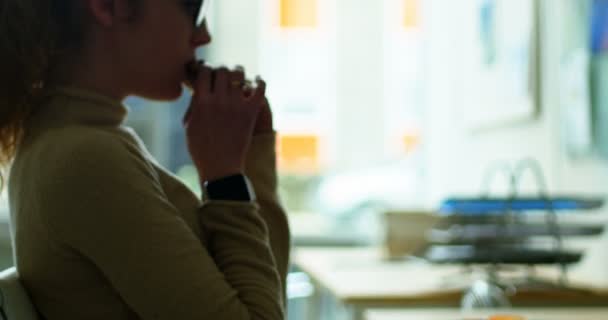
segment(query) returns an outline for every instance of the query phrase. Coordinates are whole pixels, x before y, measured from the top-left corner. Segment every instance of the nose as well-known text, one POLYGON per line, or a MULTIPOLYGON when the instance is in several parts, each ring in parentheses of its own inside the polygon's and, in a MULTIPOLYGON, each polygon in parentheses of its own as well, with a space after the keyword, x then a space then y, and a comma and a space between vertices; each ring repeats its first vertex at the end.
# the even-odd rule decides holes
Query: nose
POLYGON ((201 26, 201 27, 196 29, 193 34, 191 44, 196 48, 200 46, 205 45, 211 42, 211 36, 208 29, 206 20, 204 20, 201 26))

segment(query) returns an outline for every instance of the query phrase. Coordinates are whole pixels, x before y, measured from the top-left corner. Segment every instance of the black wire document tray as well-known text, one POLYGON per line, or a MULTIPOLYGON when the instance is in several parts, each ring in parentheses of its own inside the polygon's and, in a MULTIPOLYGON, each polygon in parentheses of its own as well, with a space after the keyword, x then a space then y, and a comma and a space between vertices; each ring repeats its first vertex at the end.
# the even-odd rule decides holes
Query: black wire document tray
POLYGON ((553 264, 572 264, 580 261, 583 255, 583 252, 565 251, 566 250, 559 251, 544 249, 520 247, 496 246, 483 247, 466 245, 435 245, 428 248, 423 256, 431 262, 441 264, 513 264, 530 265, 553 264))
POLYGON ((460 244, 489 243, 519 243, 534 237, 553 237, 557 234, 563 237, 584 237, 601 235, 604 230, 604 226, 600 225, 597 226, 593 225, 561 226, 556 230, 545 224, 522 224, 514 225, 482 224, 456 224, 451 225, 446 228, 436 228, 430 231, 428 235, 428 242, 436 244, 447 244, 456 245, 460 244))
POLYGON ((451 198, 444 201, 441 206, 439 211, 444 214, 478 215, 491 214, 500 214, 508 211, 515 212, 540 211, 554 210, 555 211, 576 211, 591 210, 601 208, 604 204, 604 199, 600 197, 562 196, 540 197, 525 197, 521 196, 515 197, 483 197, 455 198, 451 198))

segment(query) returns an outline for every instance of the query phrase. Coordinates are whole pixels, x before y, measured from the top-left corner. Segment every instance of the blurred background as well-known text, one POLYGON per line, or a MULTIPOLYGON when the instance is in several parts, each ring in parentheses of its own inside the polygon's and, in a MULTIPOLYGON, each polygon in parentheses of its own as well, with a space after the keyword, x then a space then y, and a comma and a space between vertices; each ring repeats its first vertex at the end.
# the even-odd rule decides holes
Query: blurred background
MULTIPOLYGON (((608 194, 608 50, 608 1, 598 0, 214 0, 208 20, 213 42, 198 53, 212 65, 244 66, 250 79, 259 74, 268 82, 268 95, 275 117, 281 198, 290 216, 294 248, 379 246, 386 241, 386 212, 435 214, 443 201, 452 196, 479 196, 487 169, 497 162, 515 163, 521 159, 535 158, 545 175, 547 193, 602 197, 608 194)), ((129 125, 134 127, 161 164, 173 171, 195 191, 200 192, 195 171, 188 155, 180 120, 189 102, 188 94, 173 103, 152 102, 133 97, 125 103, 130 106, 129 125)), ((579 241, 587 253, 581 266, 595 283, 608 285, 607 257, 603 253, 608 241, 603 236, 579 241)), ((12 265, 7 227, 0 232, 1 265, 12 265)), ((494 195, 509 195, 509 183, 498 178, 488 187, 494 195)), ((533 176, 522 178, 520 192, 535 193, 539 187, 533 176)), ((313 289, 307 286, 306 273, 300 273, 304 282, 291 295, 307 297, 313 289)), ((603 209, 598 209, 592 217, 602 226, 606 221, 603 209)), ((7 210, 4 196, 1 209, 7 210)), ((304 307, 294 304, 292 311, 304 307)), ((574 222, 584 219, 573 215, 574 222)))
MULTIPOLYGON (((515 162, 523 158, 535 158, 541 165, 551 193, 605 194, 608 189, 608 105, 601 87, 606 75, 606 51, 608 47, 606 1, 596 0, 223 0, 213 2, 208 23, 214 40, 198 54, 213 65, 244 66, 250 79, 259 74, 268 81, 268 95, 275 115, 281 198, 293 219, 295 231, 318 218, 360 220, 363 229, 322 230, 334 235, 347 231, 356 242, 378 240, 367 213, 386 209, 433 210, 448 196, 479 194, 484 170, 497 161, 515 162)), ((187 94, 174 103, 158 103, 130 97, 126 102, 130 106, 129 125, 134 127, 160 162, 183 178, 193 189, 198 190, 195 173, 186 150, 180 120, 190 100, 187 94)), ((535 191, 537 187, 532 179, 523 179, 523 190, 535 191)), ((497 182, 492 187, 495 193, 507 192, 507 185, 497 182)))

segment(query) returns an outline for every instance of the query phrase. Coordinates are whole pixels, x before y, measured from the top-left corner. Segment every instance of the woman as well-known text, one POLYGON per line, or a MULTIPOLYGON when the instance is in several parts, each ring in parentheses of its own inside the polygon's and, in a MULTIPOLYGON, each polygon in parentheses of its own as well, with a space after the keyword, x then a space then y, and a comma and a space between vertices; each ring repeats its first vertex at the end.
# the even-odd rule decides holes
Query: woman
POLYGON ((276 198, 275 138, 263 80, 257 79, 255 87, 244 87, 244 71, 198 65, 195 76, 189 79, 195 48, 211 42, 202 13, 209 0, 0 0, 0 146, 3 166, 11 164, 8 185, 15 263, 21 278, 40 314, 46 320, 95 319, 284 319, 284 292, 289 252, 289 233, 286 218, 276 198), (189 150, 206 194, 203 201, 153 160, 135 133, 122 124, 128 112, 121 101, 130 94, 158 100, 173 100, 180 96, 185 83, 193 89, 193 98, 184 122, 189 150))

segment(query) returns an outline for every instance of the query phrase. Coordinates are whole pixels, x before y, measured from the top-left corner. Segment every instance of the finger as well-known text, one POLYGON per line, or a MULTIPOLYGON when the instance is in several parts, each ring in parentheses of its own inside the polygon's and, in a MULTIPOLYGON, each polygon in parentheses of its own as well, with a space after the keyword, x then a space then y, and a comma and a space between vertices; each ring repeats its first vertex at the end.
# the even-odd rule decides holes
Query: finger
POLYGON ((245 79, 243 84, 243 88, 244 96, 246 97, 250 97, 253 95, 255 88, 252 81, 245 79))
POLYGON ((187 77, 186 81, 186 85, 192 89, 194 89, 196 86, 197 79, 202 66, 204 66, 205 62, 204 60, 197 60, 195 61, 193 60, 186 65, 186 73, 187 77))
POLYGON ((225 97, 228 93, 229 71, 226 67, 222 67, 215 70, 215 78, 213 91, 216 95, 220 97, 225 97))
MULTIPOLYGON (((192 99, 188 108, 186 111, 182 120, 183 124, 187 130, 190 125, 190 124, 198 118, 202 111, 201 109, 206 105, 205 102, 204 102, 197 98, 198 99, 192 99)), ((197 95, 207 94, 208 95, 210 93, 197 93, 197 95)))
POLYGON ((229 78, 229 84, 228 91, 231 93, 236 92, 241 93, 239 92, 243 92, 243 87, 245 83, 245 72, 243 67, 241 66, 237 66, 234 71, 231 72, 229 78))
POLYGON ((257 78, 256 76, 256 82, 257 86, 255 88, 253 92, 253 95, 247 100, 250 100, 256 102, 260 101, 259 102, 263 101, 264 98, 265 100, 266 90, 266 82, 258 76, 257 78))
POLYGON ((208 66, 204 65, 200 66, 198 75, 197 80, 197 93, 199 93, 207 95, 211 93, 213 84, 212 81, 212 69, 208 66))
POLYGON ((199 60, 194 62, 193 62, 187 66, 188 80, 193 89, 195 88, 190 104, 185 113, 182 119, 182 122, 185 127, 187 127, 194 113, 197 109, 195 102, 199 100, 199 96, 209 94, 210 90, 210 77, 211 69, 205 65, 205 60, 199 60))
POLYGON ((194 93, 191 100, 190 105, 187 110, 182 120, 183 124, 187 128, 189 124, 191 119, 196 118, 202 106, 201 102, 206 99, 201 99, 201 97, 207 97, 212 94, 212 76, 213 70, 208 66, 204 65, 204 62, 198 64, 198 71, 196 80, 197 88, 194 93))

